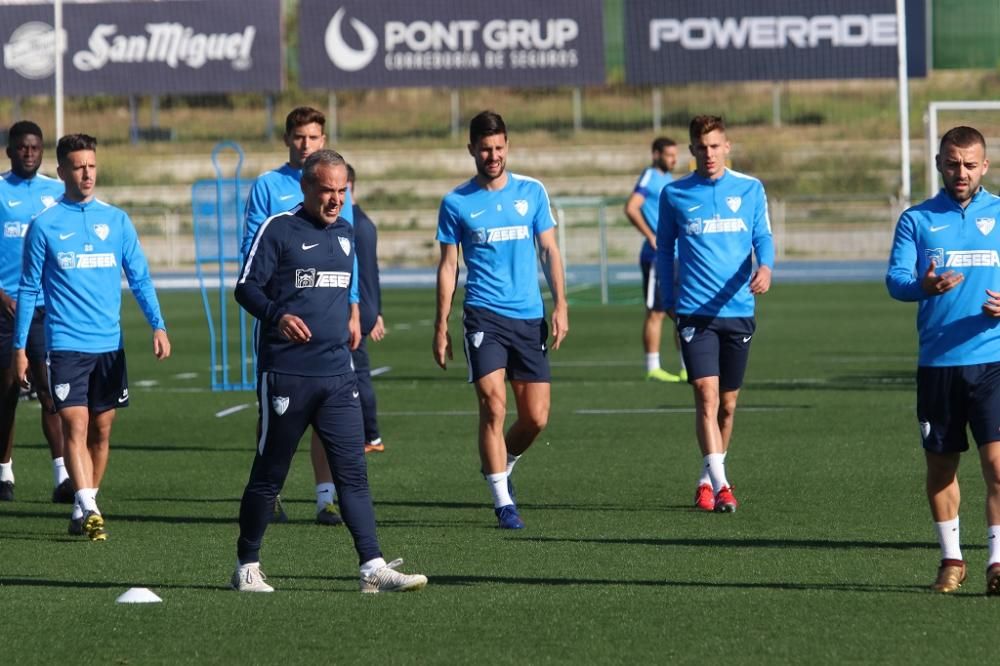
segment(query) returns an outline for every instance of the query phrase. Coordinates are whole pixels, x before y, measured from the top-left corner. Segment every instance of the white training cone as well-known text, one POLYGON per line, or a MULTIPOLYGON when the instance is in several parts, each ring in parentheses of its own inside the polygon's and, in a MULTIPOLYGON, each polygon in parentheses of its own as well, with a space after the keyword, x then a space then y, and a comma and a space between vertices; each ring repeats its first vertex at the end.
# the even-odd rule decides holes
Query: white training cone
POLYGON ((117 598, 116 603, 158 603, 163 600, 149 589, 142 587, 133 587, 128 590, 117 598))

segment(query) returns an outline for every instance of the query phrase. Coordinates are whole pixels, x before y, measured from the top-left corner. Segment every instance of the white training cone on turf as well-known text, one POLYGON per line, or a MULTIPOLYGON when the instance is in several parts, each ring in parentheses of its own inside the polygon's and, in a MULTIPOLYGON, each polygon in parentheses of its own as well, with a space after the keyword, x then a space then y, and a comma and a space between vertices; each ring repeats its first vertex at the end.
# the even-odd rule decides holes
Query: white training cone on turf
POLYGON ((149 589, 142 587, 133 587, 128 590, 117 598, 117 603, 157 603, 163 600, 149 589))

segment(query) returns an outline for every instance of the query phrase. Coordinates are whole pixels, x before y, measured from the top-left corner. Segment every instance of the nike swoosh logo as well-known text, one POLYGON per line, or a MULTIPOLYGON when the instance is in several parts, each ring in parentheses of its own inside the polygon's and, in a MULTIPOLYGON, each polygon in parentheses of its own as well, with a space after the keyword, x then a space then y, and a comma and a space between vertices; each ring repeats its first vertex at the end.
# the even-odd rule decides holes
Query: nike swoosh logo
POLYGON ((15 207, 21 204, 22 202, 23 201, 15 200, 8 200, 8 203, 7 201, 9 207, 15 207))
POLYGON ((474 219, 478 217, 486 212, 486 210, 484 209, 470 214, 470 219, 474 219))
POLYGON ((279 196, 279 200, 283 201, 286 200, 290 199, 296 196, 295 194, 287 194, 289 195, 285 195, 279 196))
POLYGON ((303 242, 302 246, 302 250, 307 251, 312 249, 318 246, 320 244, 319 243, 308 245, 304 243, 303 242))
POLYGON ((75 232, 72 232, 68 234, 59 234, 59 239, 61 240, 65 240, 75 235, 75 232))
POLYGON ((127 396, 123 397, 118 398, 118 403, 121 404, 127 402, 128 398, 127 396))
POLYGON ((353 391, 352 393, 352 397, 354 398, 358 398, 359 396, 359 392, 357 391, 353 391))
POLYGON ((746 343, 750 341, 752 336, 745 336, 747 337, 743 337, 743 343, 746 343))
POLYGON ((688 212, 692 212, 702 207, 702 205, 700 204, 698 205, 692 206, 687 209, 688 212))
POLYGON ((931 226, 929 230, 931 231, 929 232, 936 232, 947 228, 951 226, 949 225, 942 225, 940 226, 931 226))

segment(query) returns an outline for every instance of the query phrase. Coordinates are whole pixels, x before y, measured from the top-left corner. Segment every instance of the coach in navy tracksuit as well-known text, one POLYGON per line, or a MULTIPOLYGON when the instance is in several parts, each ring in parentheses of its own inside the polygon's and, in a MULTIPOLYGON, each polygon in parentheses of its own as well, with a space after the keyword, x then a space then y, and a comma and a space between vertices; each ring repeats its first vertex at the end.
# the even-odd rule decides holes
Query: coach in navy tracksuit
POLYGON ((322 441, 339 494, 342 515, 352 535, 361 565, 362 591, 388 591, 383 587, 365 590, 366 578, 387 566, 379 548, 364 456, 361 405, 350 353, 361 341, 358 304, 351 302, 351 283, 356 270, 353 227, 339 216, 347 189, 346 166, 340 154, 325 150, 312 154, 304 166, 302 181, 303 203, 290 211, 269 218, 259 228, 249 251, 235 291, 236 300, 260 322, 258 395, 260 418, 257 452, 241 502, 237 548, 239 564, 231 585, 242 591, 270 591, 259 572, 259 551, 277 493, 284 483, 296 446, 308 426, 312 425, 322 441))

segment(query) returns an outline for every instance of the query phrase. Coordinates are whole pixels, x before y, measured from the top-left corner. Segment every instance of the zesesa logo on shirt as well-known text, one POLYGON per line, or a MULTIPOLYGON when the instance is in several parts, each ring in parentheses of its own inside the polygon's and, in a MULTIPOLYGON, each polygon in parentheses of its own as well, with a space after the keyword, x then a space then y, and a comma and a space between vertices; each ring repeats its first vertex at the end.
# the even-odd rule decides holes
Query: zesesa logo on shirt
POLYGON ((312 267, 307 269, 296 269, 295 282, 295 288, 348 288, 350 285, 351 273, 347 272, 331 271, 318 271, 312 267))
MULTIPOLYGON (((709 219, 695 218, 689 219, 685 230, 687 235, 694 235, 718 233, 738 233, 748 231, 748 227, 742 218, 721 218, 717 216, 709 219)), ((731 196, 726 198, 727 207, 734 213, 741 207, 742 197, 736 196, 731 196)))
POLYGON ((57 253, 57 257, 59 268, 63 270, 76 269, 115 268, 117 264, 114 253, 78 253, 70 251, 57 253))
POLYGON ((943 248, 930 248, 925 250, 925 254, 928 260, 934 262, 937 266, 962 268, 983 267, 995 268, 1000 266, 1000 254, 995 250, 970 250, 948 251, 943 248))

